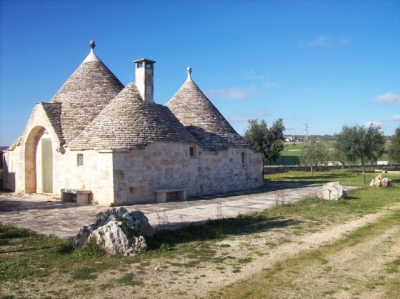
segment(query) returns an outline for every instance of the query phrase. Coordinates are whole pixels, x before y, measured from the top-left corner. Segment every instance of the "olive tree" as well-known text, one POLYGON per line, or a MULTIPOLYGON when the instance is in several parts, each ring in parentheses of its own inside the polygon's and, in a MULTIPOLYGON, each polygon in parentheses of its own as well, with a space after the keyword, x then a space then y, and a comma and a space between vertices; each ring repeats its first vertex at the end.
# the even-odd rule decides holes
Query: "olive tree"
POLYGON ((388 154, 391 162, 398 163, 400 163, 400 128, 399 126, 396 130, 394 135, 391 140, 391 144, 388 150, 388 154))
POLYGON ((249 126, 244 135, 244 139, 256 149, 262 153, 263 166, 267 160, 272 159, 276 160, 284 148, 284 136, 283 132, 285 129, 282 119, 279 119, 273 123, 272 127, 268 129, 267 124, 264 119, 259 123, 257 119, 250 119, 249 122, 249 126))
POLYGON ((347 162, 348 162, 347 159, 346 155, 344 155, 344 153, 340 151, 339 151, 335 148, 333 152, 330 156, 333 161, 335 161, 340 162, 341 166, 342 172, 344 172, 344 167, 347 162))
POLYGON ((384 152, 385 139, 383 134, 380 130, 380 126, 375 126, 372 124, 368 127, 356 125, 354 126, 343 126, 342 131, 336 136, 335 149, 343 154, 346 158, 346 160, 355 162, 360 161, 362 166, 363 180, 365 185, 365 162, 377 161, 384 152))
POLYGON ((328 149, 325 143, 319 142, 314 138, 310 138, 305 140, 302 150, 301 149, 300 160, 301 164, 305 165, 310 166, 311 170, 311 174, 313 177, 313 167, 318 165, 320 163, 324 163, 329 160, 329 154, 328 149))

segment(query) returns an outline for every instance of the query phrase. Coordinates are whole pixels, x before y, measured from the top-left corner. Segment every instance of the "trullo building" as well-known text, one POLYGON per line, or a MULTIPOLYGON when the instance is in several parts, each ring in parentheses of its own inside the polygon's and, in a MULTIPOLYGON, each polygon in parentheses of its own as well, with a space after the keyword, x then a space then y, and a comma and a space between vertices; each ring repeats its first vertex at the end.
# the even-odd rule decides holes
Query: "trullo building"
POLYGON ((49 102, 36 103, 23 133, 3 154, 3 183, 5 189, 25 193, 48 193, 61 195, 61 189, 90 190, 89 201, 94 204, 117 205, 160 201, 177 196, 181 198, 256 188, 262 185, 262 167, 261 154, 253 149, 233 128, 204 94, 191 78, 191 68, 187 70, 187 79, 169 102, 165 105, 156 104, 153 99, 154 91, 153 81, 155 61, 144 59, 135 61, 135 82, 124 86, 94 52, 94 42, 90 42, 89 54, 71 76, 49 102))

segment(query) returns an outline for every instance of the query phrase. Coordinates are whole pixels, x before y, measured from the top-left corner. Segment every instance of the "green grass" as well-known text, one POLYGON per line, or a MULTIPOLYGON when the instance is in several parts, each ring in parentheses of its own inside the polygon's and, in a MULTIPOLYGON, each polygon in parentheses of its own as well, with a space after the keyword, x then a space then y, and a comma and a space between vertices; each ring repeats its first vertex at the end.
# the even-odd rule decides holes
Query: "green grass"
MULTIPOLYGON (((363 183, 363 179, 362 172, 361 168, 350 169, 346 169, 342 172, 341 170, 325 171, 315 171, 312 177, 311 172, 299 171, 292 171, 284 173, 270 174, 264 175, 264 180, 274 182, 294 182, 311 184, 316 183, 325 183, 335 181, 339 182, 342 186, 354 186, 365 187, 369 190, 369 184, 371 180, 375 178, 378 174, 374 172, 375 167, 366 167, 366 186, 363 183)), ((391 179, 395 185, 400 183, 400 176, 397 174, 393 174, 387 173, 382 175, 391 179)))
POLYGON ((97 278, 97 275, 95 274, 96 270, 95 268, 89 267, 83 267, 85 268, 76 269, 71 275, 73 280, 89 280, 97 278))
POLYGON ((134 274, 132 273, 128 273, 126 274, 117 280, 117 282, 124 285, 133 286, 142 286, 143 284, 143 282, 139 279, 135 279, 134 274))
MULTIPOLYGON (((285 143, 283 151, 281 152, 281 156, 295 156, 299 157, 301 153, 302 148, 304 147, 304 143, 294 143, 296 145, 293 145, 293 143, 285 143)), ((327 147, 330 151, 334 151, 334 142, 322 142, 325 143, 327 147)), ((379 160, 385 161, 389 161, 390 160, 387 154, 386 153, 381 156, 379 160)), ((385 145, 386 151, 389 147, 391 142, 386 142, 385 145)))
MULTIPOLYGON (((172 231, 167 230, 159 232, 149 242, 151 249, 147 254, 131 257, 112 256, 106 255, 94 244, 89 244, 83 248, 77 250, 71 240, 59 239, 53 236, 43 236, 26 229, 0 224, 0 281, 9 283, 18 287, 20 280, 38 281, 52 279, 56 280, 60 276, 67 277, 71 283, 88 280, 94 281, 105 272, 117 271, 115 273, 129 269, 145 271, 150 262, 166 261, 172 266, 180 267, 185 272, 185 268, 196 269, 204 263, 211 262, 217 267, 230 271, 239 272, 241 267, 251 262, 255 255, 251 257, 239 259, 229 256, 230 245, 228 244, 230 239, 239 236, 278 229, 301 234, 317 229, 319 225, 326 223, 344 223, 350 219, 379 211, 383 208, 400 202, 400 175, 384 174, 393 180, 394 186, 387 188, 372 188, 363 185, 360 170, 347 170, 345 171, 317 172, 312 178, 309 172, 292 172, 265 176, 266 182, 288 181, 311 184, 338 181, 343 185, 353 185, 361 187, 348 193, 349 197, 343 204, 336 201, 323 201, 316 198, 309 198, 299 202, 287 204, 256 213, 241 215, 234 218, 225 218, 207 222, 203 225, 191 226, 172 231), (225 255, 216 254, 220 249, 226 251, 225 255)), ((140 286, 142 282, 133 273, 125 275, 115 281, 120 285, 140 286)), ((340 246, 353 246, 365 236, 366 232, 361 231, 354 233, 348 241, 340 246)), ((400 269, 398 259, 386 265, 386 273, 397 273, 400 269)), ((273 249, 289 240, 283 238, 278 242, 265 241, 265 247, 273 249)), ((400 223, 397 213, 390 223, 400 223)), ((87 293, 94 291, 95 286, 87 285, 87 293)), ((371 171, 367 176, 367 182, 376 175, 371 171)), ((316 258, 322 263, 324 256, 317 253, 316 258)), ((101 288, 108 289, 114 286, 105 283, 101 288)), ((396 282, 390 282, 390 289, 397 287, 396 282)), ((373 227, 368 229, 378 229, 373 227)))

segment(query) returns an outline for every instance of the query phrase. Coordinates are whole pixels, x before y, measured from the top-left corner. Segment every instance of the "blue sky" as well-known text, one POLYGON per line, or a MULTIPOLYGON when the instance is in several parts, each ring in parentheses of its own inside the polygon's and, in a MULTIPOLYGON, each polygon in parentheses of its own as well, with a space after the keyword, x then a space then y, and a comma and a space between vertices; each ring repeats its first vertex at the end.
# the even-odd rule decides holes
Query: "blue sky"
POLYGON ((392 135, 400 123, 400 1, 355 1, 260 1, 245 0, 227 1, 217 0, 185 1, 71 0, 0 0, 0 145, 9 145, 23 132, 35 102, 48 102, 89 53, 89 40, 96 40, 95 52, 124 85, 134 81, 134 69, 132 61, 143 57, 155 60, 155 102, 165 104, 186 80, 186 67, 193 67, 192 78, 239 133, 243 134, 248 125, 248 119, 266 119, 268 126, 281 117, 286 128, 285 134, 304 134, 305 123, 309 134, 332 134, 340 132, 343 125, 368 124, 372 121, 381 127, 385 135, 392 135))

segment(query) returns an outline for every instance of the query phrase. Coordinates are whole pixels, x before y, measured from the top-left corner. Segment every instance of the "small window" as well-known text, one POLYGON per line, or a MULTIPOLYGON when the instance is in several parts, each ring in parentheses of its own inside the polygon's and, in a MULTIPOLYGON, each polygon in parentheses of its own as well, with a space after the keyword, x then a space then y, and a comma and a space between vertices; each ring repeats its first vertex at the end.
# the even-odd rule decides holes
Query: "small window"
POLYGON ((150 63, 146 63, 146 68, 152 68, 152 64, 150 63))
POLYGON ((136 66, 137 64, 137 68, 142 68, 143 66, 143 62, 137 62, 136 66))
POLYGON ((189 149, 190 157, 195 157, 196 156, 195 147, 190 147, 189 149))
POLYGON ((245 159, 246 161, 246 154, 247 153, 243 152, 241 154, 241 163, 244 163, 242 164, 246 163, 245 159))
POLYGON ((77 166, 83 166, 83 154, 77 154, 77 166))

